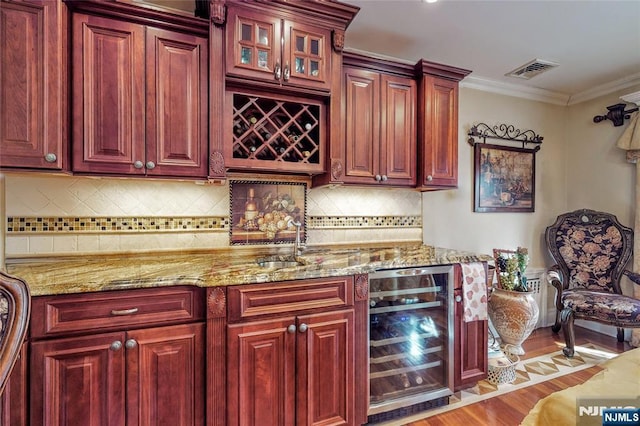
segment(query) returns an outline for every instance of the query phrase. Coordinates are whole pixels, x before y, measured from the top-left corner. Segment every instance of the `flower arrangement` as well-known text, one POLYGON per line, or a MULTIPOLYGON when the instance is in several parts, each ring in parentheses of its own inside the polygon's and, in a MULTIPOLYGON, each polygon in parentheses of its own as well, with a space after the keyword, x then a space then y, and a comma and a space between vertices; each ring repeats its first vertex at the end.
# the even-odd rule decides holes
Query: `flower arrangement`
POLYGON ((529 291, 525 274, 529 261, 528 249, 520 247, 515 251, 503 250, 494 249, 494 256, 496 267, 496 271, 498 275, 498 286, 505 290, 523 292, 529 291))

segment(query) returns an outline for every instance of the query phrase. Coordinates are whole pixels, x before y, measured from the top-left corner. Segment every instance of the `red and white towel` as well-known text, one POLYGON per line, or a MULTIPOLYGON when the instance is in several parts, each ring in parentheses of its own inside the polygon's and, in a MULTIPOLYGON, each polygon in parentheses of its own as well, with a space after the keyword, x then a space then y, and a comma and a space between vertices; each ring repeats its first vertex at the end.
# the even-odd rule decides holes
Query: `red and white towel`
POLYGON ((483 263, 479 262, 461 264, 462 268, 463 282, 462 286, 464 311, 463 318, 465 322, 488 319, 487 308, 487 300, 486 275, 483 263))

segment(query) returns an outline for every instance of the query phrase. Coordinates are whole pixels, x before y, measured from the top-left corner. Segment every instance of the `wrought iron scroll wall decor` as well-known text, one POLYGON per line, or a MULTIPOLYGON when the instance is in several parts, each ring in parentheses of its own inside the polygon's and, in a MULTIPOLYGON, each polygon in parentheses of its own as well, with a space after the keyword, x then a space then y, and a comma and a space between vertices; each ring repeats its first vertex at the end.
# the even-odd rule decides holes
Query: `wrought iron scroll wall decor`
POLYGON ((538 151, 542 143, 543 137, 531 130, 527 130, 523 131, 515 128, 513 125, 501 124, 491 127, 484 123, 478 123, 480 124, 473 125, 468 133, 469 138, 468 143, 473 146, 481 141, 476 141, 476 138, 482 139, 481 143, 486 143, 487 138, 500 140, 508 142, 515 142, 522 145, 523 150, 528 143, 536 146, 533 149, 534 152, 538 151))
POLYGON ((593 117, 593 122, 598 123, 605 120, 611 120, 614 126, 619 126, 623 125, 625 119, 629 119, 631 113, 639 110, 638 107, 627 110, 625 110, 627 105, 623 103, 612 105, 607 107, 608 111, 607 115, 597 115, 593 117))

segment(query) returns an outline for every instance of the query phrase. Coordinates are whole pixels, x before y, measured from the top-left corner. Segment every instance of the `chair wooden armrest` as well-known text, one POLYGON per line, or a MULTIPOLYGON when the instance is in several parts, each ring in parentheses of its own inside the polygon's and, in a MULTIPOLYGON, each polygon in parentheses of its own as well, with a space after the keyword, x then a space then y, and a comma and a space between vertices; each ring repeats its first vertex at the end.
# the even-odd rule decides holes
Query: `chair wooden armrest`
POLYGON ((559 265, 555 264, 549 268, 545 275, 548 284, 552 286, 556 289, 555 305, 558 310, 562 310, 562 296, 563 290, 568 289, 568 284, 564 282, 561 270, 559 265))
POLYGON ((624 270, 622 275, 626 275, 634 284, 636 284, 640 285, 640 274, 636 273, 633 272, 628 270, 624 270))
POLYGON ((0 313, 2 329, 0 335, 0 394, 4 389, 8 378, 19 355, 20 349, 27 333, 29 321, 31 302, 29 287, 24 281, 6 274, 0 270, 0 298, 2 301, 0 308, 0 313))

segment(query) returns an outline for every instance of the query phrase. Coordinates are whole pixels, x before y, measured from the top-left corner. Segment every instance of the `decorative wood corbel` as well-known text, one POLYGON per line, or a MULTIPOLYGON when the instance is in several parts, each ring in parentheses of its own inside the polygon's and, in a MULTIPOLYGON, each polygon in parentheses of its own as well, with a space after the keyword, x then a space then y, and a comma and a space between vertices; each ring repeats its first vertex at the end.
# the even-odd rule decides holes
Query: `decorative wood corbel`
POLYGON ((342 30, 333 30, 332 35, 332 41, 333 49, 337 52, 342 52, 344 48, 345 36, 345 32, 342 30))
POLYGON ((225 25, 226 19, 226 9, 224 3, 220 2, 212 2, 210 6, 210 17, 211 21, 214 25, 221 26, 225 25))
POLYGON ((210 154, 209 163, 209 172, 211 176, 219 177, 224 175, 225 171, 225 167, 224 156, 220 151, 216 150, 210 154))

